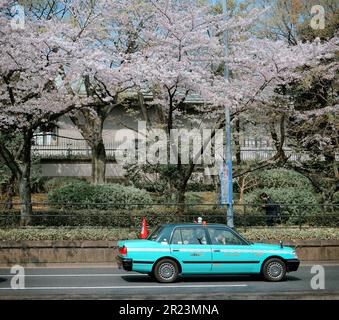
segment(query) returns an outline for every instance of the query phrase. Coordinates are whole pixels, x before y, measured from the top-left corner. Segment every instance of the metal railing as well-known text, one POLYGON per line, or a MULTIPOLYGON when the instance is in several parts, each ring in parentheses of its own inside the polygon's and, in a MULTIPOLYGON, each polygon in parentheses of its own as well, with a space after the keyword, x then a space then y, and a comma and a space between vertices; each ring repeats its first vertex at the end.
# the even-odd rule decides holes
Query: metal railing
MULTIPOLYGON (((55 139, 49 141, 50 143, 46 145, 42 144, 33 145, 32 152, 44 158, 52 158, 91 157, 91 149, 88 144, 87 141, 80 136, 76 137, 70 137, 51 134, 55 139)), ((252 139, 253 141, 246 139, 241 143, 240 150, 241 158, 243 161, 254 160, 261 160, 270 158, 277 152, 268 141, 257 143, 252 139)), ((105 136, 104 141, 107 157, 113 157, 116 152, 121 149, 122 143, 125 148, 135 148, 137 142, 132 137, 126 141, 111 139, 105 136)), ((301 152, 297 152, 286 146, 284 150, 290 161, 305 161, 309 160, 309 156, 305 153, 301 152)), ((339 162, 339 153, 336 153, 336 158, 339 162)), ((233 154, 234 161, 236 156, 233 154)), ((35 138, 39 137, 38 133, 35 138)), ((37 139, 35 143, 39 143, 37 139)))
MULTIPOLYGON (((36 154, 43 158, 59 158, 63 159, 72 158, 90 158, 92 153, 89 147, 71 147, 67 148, 48 146, 43 146, 39 147, 35 146, 32 149, 32 153, 36 154)), ((242 161, 249 161, 269 159, 275 156, 276 150, 272 149, 241 149, 240 153, 240 157, 242 161)), ((288 161, 307 161, 310 159, 308 154, 299 152, 295 152, 289 149, 286 149, 285 152, 288 158, 288 161)), ((114 158, 116 152, 125 150, 117 148, 112 148, 106 147, 106 156, 109 158, 114 158)), ((336 154, 336 158, 339 162, 339 154, 336 154)), ((233 160, 236 160, 236 156, 237 155, 233 154, 233 160)), ((321 161, 325 161, 324 157, 322 157, 321 161)))
MULTIPOLYGON (((123 228, 134 228, 140 224, 142 218, 146 217, 150 226, 166 223, 185 223, 192 222, 200 216, 209 223, 227 223, 226 209, 216 208, 215 204, 207 203, 203 204, 189 203, 180 206, 180 211, 177 203, 166 203, 149 205, 134 203, 56 203, 36 202, 26 204, 32 206, 31 226, 42 227, 58 227, 62 226, 73 227, 87 226, 123 228)), ((279 203, 276 214, 268 216, 261 204, 234 204, 234 222, 236 228, 240 227, 246 229, 253 227, 260 227, 283 228, 288 227, 296 228, 339 227, 339 204, 283 204, 279 203)), ((20 226, 20 203, 16 202, 11 209, 6 209, 6 203, 0 203, 0 228, 11 228, 20 226)))

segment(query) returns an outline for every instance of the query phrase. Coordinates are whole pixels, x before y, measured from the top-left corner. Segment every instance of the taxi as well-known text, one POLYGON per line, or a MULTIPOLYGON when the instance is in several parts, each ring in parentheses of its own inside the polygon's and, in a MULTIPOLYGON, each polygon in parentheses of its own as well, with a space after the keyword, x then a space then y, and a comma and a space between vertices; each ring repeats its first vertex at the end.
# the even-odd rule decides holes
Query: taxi
POLYGON ((287 272, 297 271, 300 263, 293 248, 283 246, 282 241, 279 245, 256 243, 247 240, 234 230, 222 224, 195 224, 166 224, 158 227, 145 239, 118 241, 118 247, 117 262, 119 267, 127 271, 133 271, 149 275, 158 282, 169 283, 176 281, 179 276, 191 275, 252 274, 260 274, 268 281, 280 281, 284 279, 287 272))

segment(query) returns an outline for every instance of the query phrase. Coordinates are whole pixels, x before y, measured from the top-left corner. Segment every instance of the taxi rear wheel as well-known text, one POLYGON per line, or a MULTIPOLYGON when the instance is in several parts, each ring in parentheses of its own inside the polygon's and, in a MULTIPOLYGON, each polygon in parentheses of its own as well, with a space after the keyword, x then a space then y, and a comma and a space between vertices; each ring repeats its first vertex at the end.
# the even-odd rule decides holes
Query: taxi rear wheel
POLYGON ((286 266, 285 262, 278 258, 271 258, 265 262, 262 268, 262 273, 264 277, 267 281, 275 282, 283 280, 286 274, 286 266))
POLYGON ((174 282, 178 279, 179 270, 178 266, 176 262, 170 259, 164 259, 157 262, 157 263, 154 268, 153 275, 154 273, 154 277, 158 282, 165 283, 169 283, 174 282))

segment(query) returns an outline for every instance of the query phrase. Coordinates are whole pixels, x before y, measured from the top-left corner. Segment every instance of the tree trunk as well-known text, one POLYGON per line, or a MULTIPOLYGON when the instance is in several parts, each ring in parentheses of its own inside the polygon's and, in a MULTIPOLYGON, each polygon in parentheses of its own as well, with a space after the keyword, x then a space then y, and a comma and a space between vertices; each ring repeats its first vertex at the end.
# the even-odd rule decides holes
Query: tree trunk
POLYGON ((77 127, 91 148, 92 156, 91 163, 92 161, 92 166, 91 179, 93 184, 105 184, 106 162, 106 154, 105 147, 102 136, 103 126, 104 122, 109 112, 108 108, 105 112, 101 108, 100 113, 97 109, 96 115, 84 110, 78 112, 74 115, 70 117, 72 121, 77 127))
POLYGON ((31 221, 32 210, 31 197, 30 176, 30 168, 28 167, 28 168, 23 170, 23 173, 20 179, 19 184, 19 191, 21 206, 21 225, 24 226, 29 225, 31 221))
POLYGON ((102 138, 99 143, 91 147, 92 153, 92 182, 97 185, 100 184, 104 184, 105 182, 106 168, 106 155, 105 148, 102 138))
POLYGON ((22 158, 21 171, 19 179, 19 193, 21 205, 21 225, 24 226, 29 225, 31 221, 32 212, 31 189, 30 181, 31 161, 31 142, 32 136, 30 132, 25 135, 23 143, 22 158))
POLYGON ((240 166, 241 164, 241 154, 240 137, 240 121, 239 117, 236 117, 235 126, 236 130, 236 134, 234 136, 235 149, 236 161, 237 166, 240 166))

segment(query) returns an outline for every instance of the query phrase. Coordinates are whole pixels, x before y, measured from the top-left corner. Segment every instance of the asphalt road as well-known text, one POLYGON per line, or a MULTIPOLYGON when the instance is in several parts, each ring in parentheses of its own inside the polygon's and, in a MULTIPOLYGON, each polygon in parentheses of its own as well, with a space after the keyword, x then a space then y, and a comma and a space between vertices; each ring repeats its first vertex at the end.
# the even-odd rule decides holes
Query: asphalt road
POLYGON ((9 268, 0 268, 0 299, 151 299, 268 299, 276 298, 299 299, 309 298, 324 299, 339 299, 339 265, 325 265, 325 290, 313 290, 311 286, 311 279, 315 276, 311 272, 311 265, 301 266, 297 272, 288 273, 285 281, 277 283, 266 282, 257 277, 249 276, 188 276, 173 284, 159 284, 147 276, 110 267, 65 267, 26 268, 24 280, 25 284, 25 289, 11 289, 12 275, 9 268))

